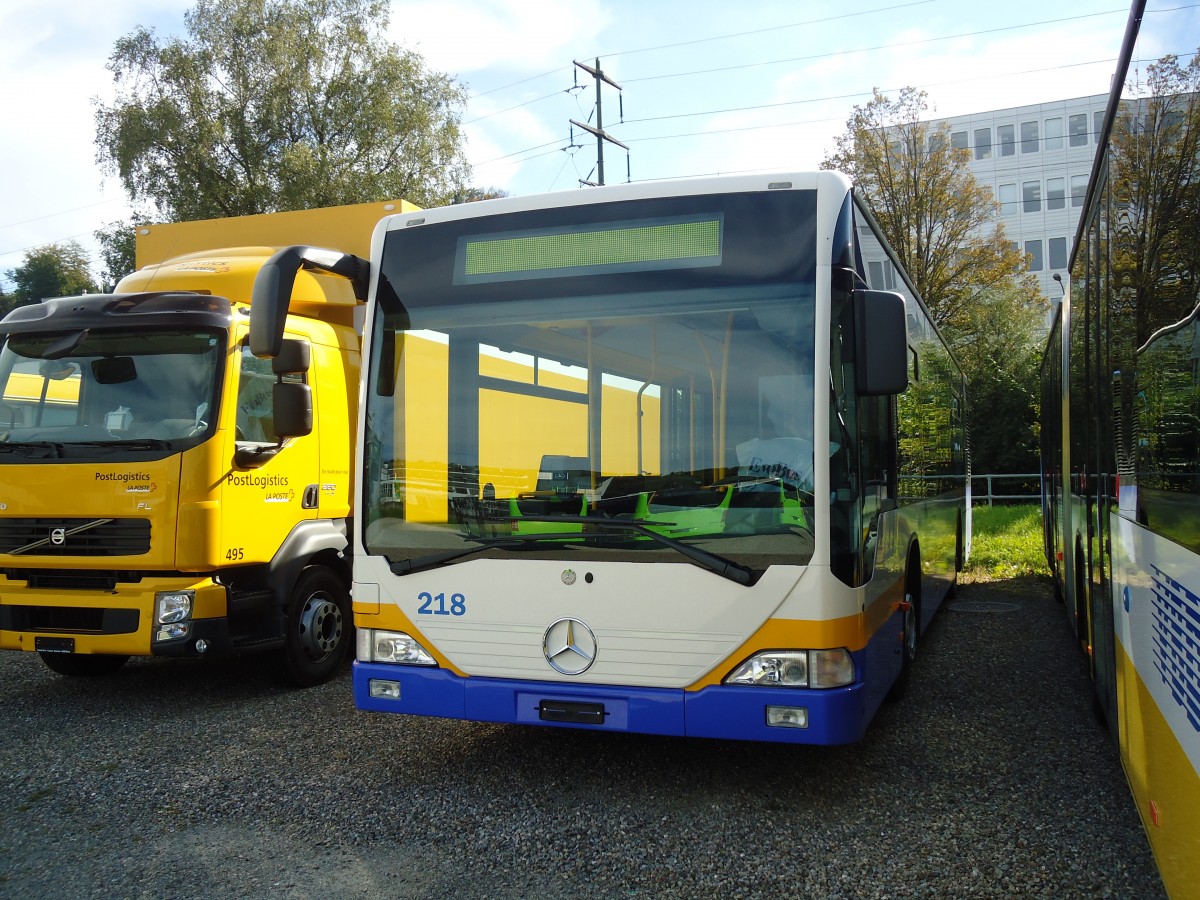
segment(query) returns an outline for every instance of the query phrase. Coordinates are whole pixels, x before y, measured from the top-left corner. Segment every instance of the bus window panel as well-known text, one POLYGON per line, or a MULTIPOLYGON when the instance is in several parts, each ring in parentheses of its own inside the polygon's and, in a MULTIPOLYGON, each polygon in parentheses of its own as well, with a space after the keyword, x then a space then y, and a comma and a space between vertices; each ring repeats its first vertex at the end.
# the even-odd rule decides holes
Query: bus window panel
MULTIPOLYGON (((514 522, 515 534, 571 529, 543 521, 547 515, 651 516, 661 508, 664 534, 677 525, 684 539, 781 534, 782 542, 722 542, 721 555, 752 557, 769 552, 799 563, 811 556, 811 527, 813 298, 772 287, 761 295, 725 299, 712 311, 675 299, 664 304, 651 297, 634 298, 646 308, 613 312, 612 304, 571 298, 528 307, 484 329, 457 327, 444 306, 430 312, 443 318, 422 330, 444 334, 452 352, 425 364, 435 370, 403 373, 395 396, 368 396, 368 413, 373 424, 387 406, 414 405, 408 413, 395 412, 394 456, 382 449, 377 484, 367 499, 396 506, 396 480, 415 467, 403 450, 421 439, 431 450, 420 463, 430 473, 425 507, 437 510, 438 470, 446 471, 440 515, 392 517, 391 525, 413 524, 410 534, 380 539, 380 547, 419 540, 421 546, 450 548, 479 524, 481 511, 504 524, 537 508, 538 522, 514 522), (761 444, 756 474, 741 471, 737 446, 778 437, 805 442, 800 461, 769 458, 761 444), (743 488, 773 486, 756 497, 738 497, 743 488)), ((625 554, 654 548, 616 530, 625 554)), ((415 486, 410 479, 399 491, 411 500, 415 486)), ((366 516, 368 522, 381 518, 381 509, 366 516)), ((581 523, 564 523, 580 533, 581 523)))
POLYGON ((1196 527, 1195 509, 1200 501, 1200 323, 1193 319, 1189 325, 1154 339, 1139 353, 1137 379, 1137 492, 1139 520, 1152 530, 1195 552, 1200 552, 1200 533, 1196 527))

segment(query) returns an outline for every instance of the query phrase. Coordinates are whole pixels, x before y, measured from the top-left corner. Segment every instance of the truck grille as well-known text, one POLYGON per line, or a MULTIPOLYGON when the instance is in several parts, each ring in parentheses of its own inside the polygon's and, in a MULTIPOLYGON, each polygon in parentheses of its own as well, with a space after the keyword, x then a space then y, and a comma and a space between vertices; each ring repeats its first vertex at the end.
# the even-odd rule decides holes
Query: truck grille
POLYGON ((140 611, 132 609, 52 607, 42 606, 12 606, 7 604, 0 607, 0 629, 25 632, 82 633, 105 634, 128 634, 137 632, 140 620, 140 611))
POLYGON ((149 519, 113 518, 2 518, 0 522, 0 553, 27 556, 125 556, 145 554, 150 550, 151 527, 149 519))

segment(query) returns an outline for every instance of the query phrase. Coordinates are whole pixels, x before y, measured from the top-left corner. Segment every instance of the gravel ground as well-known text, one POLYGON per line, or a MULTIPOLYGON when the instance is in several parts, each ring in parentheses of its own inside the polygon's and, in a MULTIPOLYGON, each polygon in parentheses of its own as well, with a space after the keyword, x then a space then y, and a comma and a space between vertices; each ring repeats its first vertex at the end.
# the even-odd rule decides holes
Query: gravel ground
POLYGON ((0 654, 0 897, 337 897, 1096 897, 1151 898, 1164 896, 1113 745, 1091 714, 1084 664, 1045 580, 965 585, 927 633, 906 699, 886 706, 858 746, 821 749, 485 725, 362 713, 353 710, 348 670, 328 685, 304 691, 283 689, 263 659, 208 662, 135 660, 111 679, 77 680, 54 676, 32 654, 0 654), (964 607, 1010 603, 1011 610, 983 612, 964 607))

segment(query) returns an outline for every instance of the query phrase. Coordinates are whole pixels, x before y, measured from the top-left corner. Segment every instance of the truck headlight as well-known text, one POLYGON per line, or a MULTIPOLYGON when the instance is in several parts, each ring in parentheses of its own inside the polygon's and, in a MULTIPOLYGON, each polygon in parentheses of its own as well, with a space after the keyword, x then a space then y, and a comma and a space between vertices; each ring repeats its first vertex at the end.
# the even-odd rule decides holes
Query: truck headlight
POLYGON ((356 633, 357 637, 357 658, 361 661, 410 665, 433 666, 437 665, 436 660, 411 636, 406 633, 371 629, 358 629, 356 633))
POLYGON ((194 590, 162 592, 155 593, 155 622, 159 624, 170 624, 182 622, 190 618, 192 613, 194 598, 194 590))
POLYGON ((760 652, 742 663, 725 679, 725 684, 778 687, 795 687, 828 688, 844 686, 853 683, 855 677, 853 660, 847 650, 841 648, 830 650, 785 650, 760 652))

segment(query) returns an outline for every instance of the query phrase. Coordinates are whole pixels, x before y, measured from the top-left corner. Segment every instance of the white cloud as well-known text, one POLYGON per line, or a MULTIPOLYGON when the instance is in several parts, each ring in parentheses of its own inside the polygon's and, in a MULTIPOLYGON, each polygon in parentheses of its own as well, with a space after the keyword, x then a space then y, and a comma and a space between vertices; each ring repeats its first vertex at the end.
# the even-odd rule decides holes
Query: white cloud
POLYGON ((112 81, 105 65, 117 39, 133 30, 139 22, 169 26, 182 24, 182 0, 152 3, 141 0, 116 0, 103 4, 83 4, 63 0, 10 4, 0 10, 0 29, 9 36, 8 51, 0 60, 0 171, 4 174, 4 194, 0 209, 0 276, 21 263, 26 250, 49 243, 78 240, 98 263, 92 233, 101 226, 129 215, 124 193, 116 179, 103 179, 95 161, 94 96, 111 97, 112 81))
POLYGON ((396 42, 420 53, 431 67, 469 82, 471 73, 516 73, 534 76, 551 68, 568 68, 573 54, 593 49, 596 36, 610 23, 610 15, 600 0, 575 0, 569 4, 548 0, 403 0, 394 0, 388 37, 396 42))

